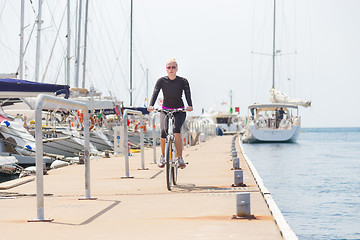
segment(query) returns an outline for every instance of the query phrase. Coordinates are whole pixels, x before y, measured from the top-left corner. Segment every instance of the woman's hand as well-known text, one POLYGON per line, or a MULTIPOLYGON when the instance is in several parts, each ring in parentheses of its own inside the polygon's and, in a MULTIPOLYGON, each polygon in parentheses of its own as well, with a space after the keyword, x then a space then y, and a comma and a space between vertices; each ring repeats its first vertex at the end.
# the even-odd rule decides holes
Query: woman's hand
POLYGON ((150 106, 146 109, 150 112, 154 110, 154 106, 150 106))
POLYGON ((186 106, 186 111, 190 111, 188 112, 193 111, 193 107, 192 106, 188 106, 187 108, 186 106))

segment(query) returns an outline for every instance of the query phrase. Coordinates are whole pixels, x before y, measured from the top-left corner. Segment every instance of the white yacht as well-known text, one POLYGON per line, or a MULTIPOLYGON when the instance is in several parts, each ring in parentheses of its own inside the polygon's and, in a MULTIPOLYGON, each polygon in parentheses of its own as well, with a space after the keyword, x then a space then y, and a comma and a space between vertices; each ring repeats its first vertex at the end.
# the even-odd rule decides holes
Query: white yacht
POLYGON ((211 123, 216 125, 216 128, 222 132, 222 134, 234 134, 240 131, 241 131, 242 127, 241 124, 241 120, 238 112, 230 113, 230 111, 216 111, 212 106, 209 111, 206 112, 200 116, 199 121, 206 119, 208 119, 211 123))
POLYGON ((241 140, 245 143, 268 142, 296 142, 299 134, 301 122, 301 118, 298 112, 298 106, 293 104, 279 103, 270 103, 266 104, 254 104, 249 106, 249 115, 244 134, 241 140))

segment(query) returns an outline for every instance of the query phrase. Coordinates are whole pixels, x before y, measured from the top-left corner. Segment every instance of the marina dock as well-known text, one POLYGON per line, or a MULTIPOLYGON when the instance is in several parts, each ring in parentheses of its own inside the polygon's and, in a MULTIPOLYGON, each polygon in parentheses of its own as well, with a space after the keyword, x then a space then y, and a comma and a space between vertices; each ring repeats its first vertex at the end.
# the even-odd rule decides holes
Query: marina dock
MULTIPOLYGON (((124 156, 113 156, 109 158, 93 158, 90 163, 91 195, 97 200, 79 200, 85 193, 85 175, 84 165, 73 165, 49 171, 44 177, 44 218, 55 219, 51 222, 27 222, 37 217, 36 182, 32 176, 7 182, 0 184, 0 239, 125 239, 283 239, 283 234, 280 230, 251 171, 243 156, 237 138, 236 143, 241 167, 244 173, 244 187, 233 187, 234 175, 231 151, 232 136, 216 136, 191 147, 184 147, 184 159, 189 163, 186 169, 178 171, 178 184, 170 191, 166 190, 165 169, 161 169, 154 163, 152 149, 145 149, 145 165, 148 170, 138 170, 141 165, 141 153, 134 153, 130 158, 130 178, 122 178, 125 174, 124 156), (251 213, 256 218, 232 218, 236 213, 236 196, 237 192, 250 192, 251 200, 251 213)), ((158 147, 157 156, 161 153, 158 147)))

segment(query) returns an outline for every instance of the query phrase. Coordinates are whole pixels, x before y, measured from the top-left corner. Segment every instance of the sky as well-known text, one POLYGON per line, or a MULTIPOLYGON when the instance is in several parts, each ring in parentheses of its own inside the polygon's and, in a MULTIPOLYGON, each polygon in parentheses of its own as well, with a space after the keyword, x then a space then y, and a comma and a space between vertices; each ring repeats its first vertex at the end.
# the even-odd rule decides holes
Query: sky
MULTIPOLYGON (((171 58, 177 59, 179 66, 178 75, 187 78, 190 84, 195 116, 213 107, 217 109, 225 109, 230 107, 230 90, 232 94, 232 107, 240 107, 240 115, 247 115, 247 106, 253 103, 269 102, 269 92, 272 82, 272 58, 273 0, 133 0, 133 105, 142 106, 147 104, 145 98, 150 98, 156 80, 160 77, 166 75, 165 62, 171 58)), ((280 51, 276 58, 275 87, 291 97, 313 101, 311 108, 299 108, 302 119, 302 127, 360 127, 360 112, 355 108, 360 99, 360 70, 358 66, 360 53, 360 34, 358 30, 360 21, 360 0, 278 0, 276 11, 276 49, 280 51)), ((89 0, 88 33, 85 88, 92 86, 106 95, 113 95, 129 106, 130 58, 130 0, 113 0, 99 1, 89 0)), ((66 22, 66 0, 45 0, 43 4, 43 19, 41 37, 40 81, 52 83, 65 84, 66 22)), ((15 73, 19 63, 20 1, 0 0, 0 73, 15 73)), ((36 27, 31 36, 31 31, 38 12, 38 1, 25 1, 25 40, 30 42, 25 54, 26 72, 24 79, 34 80, 36 37, 36 27)), ((75 68, 75 43, 76 1, 71 1, 71 84, 74 88, 75 68)), ((81 57, 82 63, 84 46, 82 34, 81 57)), ((83 70, 81 65, 79 77, 81 84, 83 70)), ((81 28, 84 32, 84 20, 81 28)))

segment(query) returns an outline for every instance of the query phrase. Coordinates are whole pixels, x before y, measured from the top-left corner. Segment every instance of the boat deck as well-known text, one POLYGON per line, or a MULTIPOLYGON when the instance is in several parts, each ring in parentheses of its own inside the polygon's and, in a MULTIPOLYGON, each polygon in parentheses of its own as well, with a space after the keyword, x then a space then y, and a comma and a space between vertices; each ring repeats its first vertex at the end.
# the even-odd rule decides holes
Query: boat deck
POLYGON ((239 154, 241 166, 244 172, 244 182, 248 187, 232 187, 234 179, 231 157, 231 144, 232 136, 217 136, 195 146, 184 149, 184 159, 190 163, 185 170, 179 170, 178 184, 171 192, 166 189, 164 169, 160 169, 153 162, 153 149, 145 149, 145 164, 148 170, 138 170, 141 165, 139 152, 130 157, 130 178, 124 179, 125 173, 124 157, 99 158, 91 160, 91 196, 98 200, 77 200, 85 195, 84 165, 74 165, 49 171, 44 177, 44 191, 45 195, 44 206, 45 218, 53 218, 53 222, 26 222, 37 217, 36 181, 31 181, 35 177, 29 177, 0 184, 0 224, 1 232, 0 239, 154 239, 283 239, 281 234, 251 173, 243 157, 239 154), (251 214, 255 215, 256 219, 231 219, 236 212, 236 192, 251 192, 251 214), (25 184, 19 184, 23 181, 29 181, 25 184))

